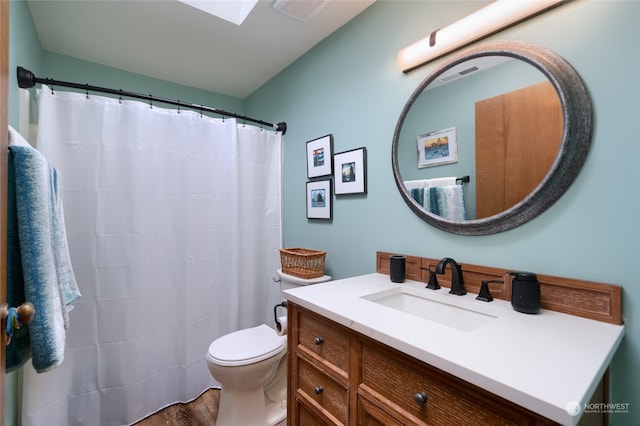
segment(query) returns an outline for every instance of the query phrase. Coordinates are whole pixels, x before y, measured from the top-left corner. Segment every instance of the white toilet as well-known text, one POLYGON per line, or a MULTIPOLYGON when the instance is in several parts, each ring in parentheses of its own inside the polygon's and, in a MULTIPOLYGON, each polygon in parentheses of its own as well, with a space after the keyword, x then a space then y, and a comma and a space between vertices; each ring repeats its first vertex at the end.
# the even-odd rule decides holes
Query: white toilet
MULTIPOLYGON (((281 336, 272 328, 265 324, 255 327, 236 331, 216 339, 209 347, 206 357, 209 370, 214 378, 221 384, 222 389, 216 426, 273 426, 286 418, 287 366, 286 362, 287 344, 287 336, 281 336)), ((277 275, 281 290, 328 281, 332 278, 326 275, 311 279, 304 279, 289 275, 278 270, 277 275)))

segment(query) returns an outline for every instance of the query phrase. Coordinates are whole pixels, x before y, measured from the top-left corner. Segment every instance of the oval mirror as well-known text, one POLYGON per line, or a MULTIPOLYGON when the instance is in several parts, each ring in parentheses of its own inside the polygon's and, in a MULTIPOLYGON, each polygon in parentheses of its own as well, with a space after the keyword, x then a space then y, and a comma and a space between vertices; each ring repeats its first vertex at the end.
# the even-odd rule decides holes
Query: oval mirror
POLYGON ((590 146, 592 130, 592 106, 586 87, 575 70, 558 54, 535 44, 518 41, 485 43, 456 54, 428 75, 413 93, 404 107, 396 126, 392 147, 392 167, 397 186, 403 199, 419 217, 439 229, 462 235, 483 235, 501 232, 525 223, 543 212, 563 194, 574 180, 586 158, 590 146))

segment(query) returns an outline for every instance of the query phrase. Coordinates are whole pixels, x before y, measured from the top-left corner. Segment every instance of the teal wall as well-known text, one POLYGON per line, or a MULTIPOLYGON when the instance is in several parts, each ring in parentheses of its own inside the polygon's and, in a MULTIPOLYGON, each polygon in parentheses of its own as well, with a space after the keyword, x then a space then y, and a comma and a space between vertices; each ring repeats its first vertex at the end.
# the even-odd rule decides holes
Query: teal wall
MULTIPOLYGON (((103 66, 95 63, 88 62, 44 51, 44 77, 65 81, 86 83, 97 86, 120 89, 144 94, 148 93, 168 99, 178 99, 183 102, 198 105, 214 106, 219 109, 230 111, 240 114, 244 114, 244 104, 241 99, 176 84, 103 66)), ((159 107, 172 108, 172 106, 165 104, 158 104, 159 107)))
POLYGON ((18 87, 16 81, 16 67, 21 66, 32 71, 35 75, 39 76, 42 74, 44 65, 44 52, 38 39, 32 18, 27 5, 26 1, 10 1, 10 38, 9 61, 10 65, 9 74, 9 124, 17 128, 18 122, 18 87))
MULTIPOLYGON (((478 8, 483 1, 398 1, 380 0, 243 101, 123 72, 41 51, 25 1, 11 1, 11 66, 22 65, 34 71, 36 75, 159 94, 236 111, 271 122, 287 121, 289 128, 285 137, 284 188, 284 222, 285 246, 327 249, 327 269, 336 279, 375 271, 375 251, 383 250, 436 258, 451 256, 460 262, 527 270, 547 274, 622 285, 627 334, 612 365, 612 402, 630 403, 630 413, 613 416, 613 425, 640 425, 639 373, 637 367, 640 356, 640 273, 640 99, 640 85, 637 71, 640 67, 640 2, 576 0, 537 18, 500 33, 492 39, 523 39, 554 49, 572 63, 589 88, 595 107, 595 129, 592 147, 582 171, 567 193, 546 212, 525 225, 500 234, 480 237, 457 236, 434 229, 414 216, 398 194, 392 174, 390 156, 393 132, 404 103, 421 80, 435 67, 432 63, 404 76, 396 66, 396 51, 478 8), (368 194, 334 197, 333 221, 307 221, 305 208, 306 142, 332 132, 335 153, 366 146, 368 166, 368 194)), ((15 384, 8 383, 7 425, 12 425, 15 417, 15 384)), ((10 123, 16 125, 17 92, 10 92, 10 123)))
POLYGON ((547 274, 623 285, 623 310, 627 323, 626 336, 612 365, 612 401, 630 404, 631 414, 615 415, 613 424, 640 424, 640 374, 637 367, 640 359, 640 182, 640 78, 640 3, 635 1, 598 1, 576 0, 491 38, 503 40, 527 39, 557 51, 573 65, 585 81, 595 105, 595 129, 593 143, 585 166, 568 192, 546 212, 525 225, 497 235, 474 237, 453 235, 435 229, 414 216, 398 194, 391 169, 390 152, 395 125, 407 98, 436 65, 430 64, 404 76, 395 64, 397 51, 480 6, 476 1, 379 1, 253 94, 246 102, 247 113, 288 122, 285 146, 284 194, 285 246, 327 250, 327 269, 336 279, 375 271, 375 251, 382 250, 435 258, 450 256, 465 263, 529 270, 547 274), (336 153, 366 145, 368 158, 368 193, 364 196, 334 196, 333 222, 307 221, 305 207, 305 142, 332 132, 336 153))

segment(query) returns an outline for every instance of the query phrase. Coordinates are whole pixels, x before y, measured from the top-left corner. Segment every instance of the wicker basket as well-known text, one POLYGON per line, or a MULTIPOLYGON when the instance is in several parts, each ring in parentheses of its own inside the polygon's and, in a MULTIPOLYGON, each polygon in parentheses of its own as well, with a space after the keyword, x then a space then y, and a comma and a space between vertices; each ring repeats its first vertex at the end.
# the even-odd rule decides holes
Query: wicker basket
POLYGON ((281 266, 282 272, 301 278, 307 279, 320 277, 324 275, 325 265, 325 260, 326 252, 322 251, 300 248, 288 248, 286 249, 280 249, 281 266))

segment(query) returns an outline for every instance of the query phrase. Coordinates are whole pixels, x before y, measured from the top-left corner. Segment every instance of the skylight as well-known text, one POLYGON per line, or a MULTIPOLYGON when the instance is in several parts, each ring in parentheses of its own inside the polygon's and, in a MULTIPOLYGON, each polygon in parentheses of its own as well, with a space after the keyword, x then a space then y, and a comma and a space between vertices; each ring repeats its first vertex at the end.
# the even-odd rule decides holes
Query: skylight
POLYGON ((177 0, 183 3, 225 20, 233 23, 237 25, 241 25, 259 0, 177 0))

